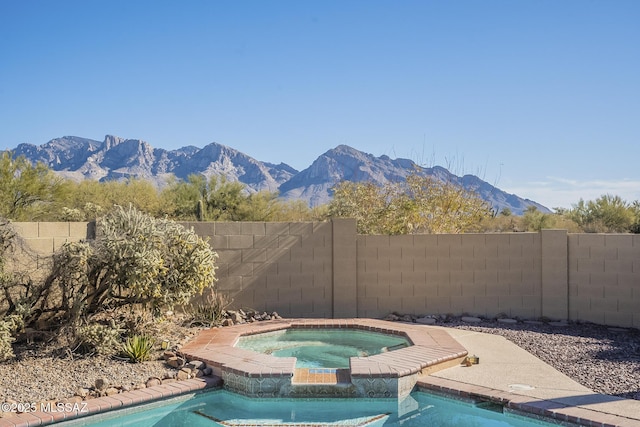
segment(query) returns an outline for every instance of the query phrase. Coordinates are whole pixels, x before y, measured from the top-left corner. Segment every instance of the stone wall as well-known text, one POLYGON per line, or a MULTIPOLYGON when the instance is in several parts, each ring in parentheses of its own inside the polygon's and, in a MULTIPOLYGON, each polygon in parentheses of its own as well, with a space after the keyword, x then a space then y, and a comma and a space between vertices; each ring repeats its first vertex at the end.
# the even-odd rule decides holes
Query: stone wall
MULTIPOLYGON (((580 320, 609 325, 640 328, 640 235, 620 234, 569 234, 563 230, 544 230, 539 233, 381 236, 357 235, 355 220, 340 219, 327 222, 277 223, 263 222, 215 223, 184 223, 210 242, 219 255, 218 289, 233 298, 234 306, 264 311, 276 311, 286 317, 381 317, 393 311, 411 314, 458 314, 580 320)), ((91 223, 16 223, 17 228, 30 245, 44 255, 53 251, 66 240, 85 238, 91 231, 91 223)))

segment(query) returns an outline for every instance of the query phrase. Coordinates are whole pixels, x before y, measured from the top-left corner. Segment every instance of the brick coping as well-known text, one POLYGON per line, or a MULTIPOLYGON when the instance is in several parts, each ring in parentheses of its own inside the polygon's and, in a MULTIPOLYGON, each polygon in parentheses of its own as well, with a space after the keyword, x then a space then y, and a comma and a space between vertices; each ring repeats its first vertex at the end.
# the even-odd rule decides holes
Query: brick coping
POLYGON ((430 392, 448 397, 459 398, 466 400, 496 403, 511 412, 534 418, 538 417, 543 420, 556 422, 571 426, 600 427, 640 427, 640 413, 637 418, 630 418, 580 406, 572 405, 553 399, 546 400, 476 385, 469 384, 433 376, 422 376, 416 384, 418 390, 430 392))
MULTIPOLYGON (((571 406, 552 400, 543 400, 494 389, 431 376, 424 376, 417 383, 418 390, 429 392, 448 397, 477 401, 486 401, 498 404, 516 413, 521 413, 526 416, 537 416, 549 420, 589 427, 640 427, 640 420, 628 418, 578 406, 571 406)), ((17 414, 8 418, 0 418, 0 427, 23 427, 42 426, 86 417, 157 401, 209 389, 219 388, 220 383, 219 378, 207 377, 169 383, 144 389, 121 393, 117 395, 88 400, 80 412, 45 412, 39 411, 17 414)))
POLYGON ((254 378, 277 377, 293 377, 296 371, 294 357, 277 357, 234 347, 238 339, 242 336, 271 332, 293 328, 326 329, 353 329, 405 336, 411 342, 411 346, 367 357, 351 357, 349 370, 352 378, 397 378, 420 373, 427 368, 432 370, 440 365, 448 368, 447 362, 462 358, 467 355, 466 349, 462 346, 444 330, 420 325, 406 324, 373 319, 288 319, 245 324, 222 328, 214 328, 202 331, 190 342, 181 349, 181 353, 189 360, 196 359, 204 362, 213 369, 215 374, 221 376, 226 371, 240 376, 254 378))
POLYGON ((220 378, 214 377, 203 377, 180 381, 174 381, 159 385, 146 388, 88 400, 77 403, 69 403, 68 406, 62 406, 58 411, 56 405, 52 404, 48 411, 39 410, 17 414, 9 417, 0 418, 0 427, 26 427, 41 426, 73 420, 114 410, 122 409, 196 392, 207 389, 220 388, 220 378))

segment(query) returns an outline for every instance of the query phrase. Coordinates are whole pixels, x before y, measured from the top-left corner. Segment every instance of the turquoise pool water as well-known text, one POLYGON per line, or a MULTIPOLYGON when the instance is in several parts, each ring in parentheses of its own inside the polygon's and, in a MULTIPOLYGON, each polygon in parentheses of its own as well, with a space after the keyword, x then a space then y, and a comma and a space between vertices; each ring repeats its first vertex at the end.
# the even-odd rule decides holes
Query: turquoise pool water
POLYGON ((279 357, 297 357, 296 366, 300 368, 349 368, 349 357, 368 356, 410 345, 406 337, 354 329, 298 329, 293 328, 279 331, 240 337, 235 347, 243 348, 279 357))
POLYGON ((419 427, 427 426, 450 427, 539 427, 552 425, 514 415, 505 414, 422 392, 414 392, 403 400, 389 399, 367 400, 363 399, 252 399, 222 390, 218 390, 156 403, 101 416, 102 420, 80 419, 70 423, 63 423, 64 426, 121 427, 131 426, 140 427, 166 427, 187 426, 191 427, 234 426, 298 426, 311 425, 316 426, 419 427))

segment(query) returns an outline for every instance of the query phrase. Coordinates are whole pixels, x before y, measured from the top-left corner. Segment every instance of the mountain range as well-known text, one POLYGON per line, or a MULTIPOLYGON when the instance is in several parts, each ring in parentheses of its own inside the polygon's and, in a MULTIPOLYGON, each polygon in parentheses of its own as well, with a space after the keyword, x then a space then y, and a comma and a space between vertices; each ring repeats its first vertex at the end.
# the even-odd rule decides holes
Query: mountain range
POLYGON ((238 181, 246 185, 247 192, 265 191, 278 192, 282 199, 302 199, 314 207, 331 201, 331 188, 341 181, 371 181, 378 184, 401 180, 416 171, 458 184, 469 190, 474 191, 497 211, 507 208, 516 215, 522 214, 530 205, 547 214, 550 210, 538 203, 505 192, 474 175, 457 176, 441 166, 425 168, 408 159, 392 159, 387 156, 376 157, 345 145, 340 145, 322 154, 306 169, 299 171, 284 163, 276 164, 259 161, 233 148, 213 142, 202 148, 187 146, 174 150, 154 148, 147 142, 137 139, 128 139, 107 135, 102 142, 90 139, 72 136, 57 138, 38 146, 24 143, 11 150, 14 156, 23 155, 33 163, 41 162, 60 175, 73 180, 91 179, 104 181, 131 178, 148 179, 161 188, 171 176, 185 180, 190 174, 201 174, 207 177, 214 175, 224 175, 229 181, 238 181))

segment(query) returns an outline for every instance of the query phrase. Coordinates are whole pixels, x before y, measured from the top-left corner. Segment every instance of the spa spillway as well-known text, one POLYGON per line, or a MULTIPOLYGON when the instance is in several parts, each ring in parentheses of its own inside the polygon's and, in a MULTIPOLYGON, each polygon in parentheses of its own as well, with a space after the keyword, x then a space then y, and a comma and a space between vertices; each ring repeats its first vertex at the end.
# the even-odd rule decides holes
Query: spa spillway
POLYGON ((406 324, 370 319, 289 319, 240 325, 202 331, 195 339, 180 350, 187 359, 204 361, 223 381, 226 389, 249 396, 262 397, 400 397, 408 395, 413 389, 420 375, 456 365, 468 352, 444 330, 421 325, 406 324))

